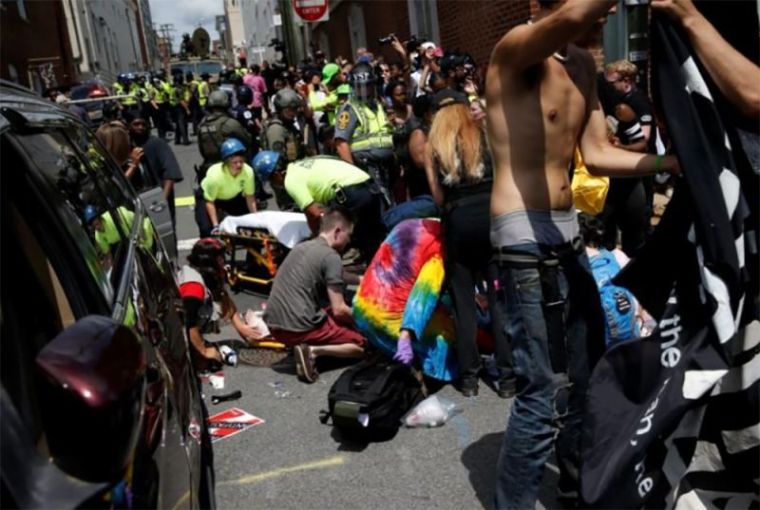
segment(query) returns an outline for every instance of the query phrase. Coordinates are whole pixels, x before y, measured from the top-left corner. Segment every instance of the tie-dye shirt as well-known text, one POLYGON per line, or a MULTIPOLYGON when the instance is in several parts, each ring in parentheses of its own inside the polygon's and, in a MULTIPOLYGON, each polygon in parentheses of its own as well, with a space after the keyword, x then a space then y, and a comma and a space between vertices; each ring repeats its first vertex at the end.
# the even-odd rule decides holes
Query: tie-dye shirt
POLYGON ((449 381, 456 378, 456 357, 453 348, 453 324, 448 309, 440 301, 444 279, 443 242, 440 221, 432 219, 412 219, 398 223, 380 247, 366 271, 353 302, 354 317, 359 330, 375 345, 389 356, 393 356, 401 329, 413 331, 415 339, 412 343, 415 356, 420 360, 424 373, 429 376, 440 380, 449 381))

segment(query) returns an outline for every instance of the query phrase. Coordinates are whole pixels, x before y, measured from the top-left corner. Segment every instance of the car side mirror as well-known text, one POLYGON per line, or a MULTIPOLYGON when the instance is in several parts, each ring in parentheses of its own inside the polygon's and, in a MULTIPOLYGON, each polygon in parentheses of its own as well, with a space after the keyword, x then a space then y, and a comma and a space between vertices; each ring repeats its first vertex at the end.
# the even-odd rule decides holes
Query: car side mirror
POLYGON ((41 416, 51 458, 62 470, 78 478, 92 482, 114 481, 122 477, 136 443, 144 401, 146 361, 142 343, 132 330, 108 317, 91 315, 79 320, 56 336, 35 358, 39 379, 41 416))

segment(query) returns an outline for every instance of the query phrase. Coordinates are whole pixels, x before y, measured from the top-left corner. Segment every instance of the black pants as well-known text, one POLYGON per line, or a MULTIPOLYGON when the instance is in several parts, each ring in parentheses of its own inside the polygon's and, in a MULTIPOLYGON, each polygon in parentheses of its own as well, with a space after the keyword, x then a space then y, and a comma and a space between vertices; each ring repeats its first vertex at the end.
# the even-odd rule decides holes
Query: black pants
POLYGON ((612 178, 604 209, 600 216, 605 228, 603 246, 609 250, 616 248, 618 228, 621 233, 623 251, 630 257, 635 257, 644 245, 648 228, 649 219, 646 195, 642 179, 612 178))
POLYGON ((492 321, 492 330, 496 352, 496 363, 498 368, 500 381, 511 379, 513 375, 511 349, 505 334, 503 318, 494 305, 498 278, 498 266, 490 262, 492 250, 490 240, 490 193, 482 193, 468 198, 459 205, 453 206, 449 204, 443 216, 445 235, 446 273, 449 291, 452 299, 457 352, 462 385, 471 387, 476 384, 481 366, 480 355, 477 344, 477 321, 475 297, 475 288, 478 281, 485 280, 492 321))
MULTIPOLYGON (((218 200, 214 201, 217 211, 218 220, 221 221, 226 215, 237 216, 244 215, 249 213, 246 201, 243 195, 241 194, 229 200, 218 200)), ((195 218, 199 229, 200 237, 208 237, 211 233, 213 226, 206 210, 206 201, 203 195, 203 192, 200 188, 195 195, 195 218)))
POLYGON ((359 250, 364 261, 369 262, 376 252, 386 235, 386 230, 382 221, 381 212, 382 206, 380 193, 374 189, 373 185, 367 182, 347 187, 342 189, 342 196, 337 194, 333 204, 347 209, 354 217, 355 222, 351 244, 359 250))
POLYGON ((180 105, 175 107, 175 144, 189 144, 188 133, 188 114, 184 108, 180 105))

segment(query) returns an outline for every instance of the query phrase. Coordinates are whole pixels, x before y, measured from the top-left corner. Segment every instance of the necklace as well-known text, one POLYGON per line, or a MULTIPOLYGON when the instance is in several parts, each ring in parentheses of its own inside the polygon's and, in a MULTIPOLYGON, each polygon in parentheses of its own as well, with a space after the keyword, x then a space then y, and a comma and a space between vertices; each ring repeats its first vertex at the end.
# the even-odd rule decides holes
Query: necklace
MULTIPOLYGON (((568 61, 568 57, 569 56, 561 54, 559 51, 555 52, 554 52, 552 56, 557 60, 562 63, 564 63, 568 61)), ((527 22, 528 25, 532 25, 534 23, 533 22, 530 18, 527 22)))

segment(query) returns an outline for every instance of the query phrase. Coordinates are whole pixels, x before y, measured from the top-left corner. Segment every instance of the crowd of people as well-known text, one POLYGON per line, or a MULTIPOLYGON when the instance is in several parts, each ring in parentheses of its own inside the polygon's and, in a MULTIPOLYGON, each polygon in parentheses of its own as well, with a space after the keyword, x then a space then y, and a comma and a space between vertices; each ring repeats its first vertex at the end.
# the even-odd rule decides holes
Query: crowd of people
MULTIPOLYGON (((397 57, 388 61, 361 47, 352 62, 340 57, 329 62, 320 51, 307 66, 275 69, 268 65, 224 72, 217 87, 175 74, 172 95, 160 70, 145 89, 128 75, 116 84, 133 99, 122 99, 119 116, 136 149, 111 147, 131 179, 136 161, 148 159, 170 197, 172 183, 181 178, 167 146, 151 141, 144 128, 152 121, 162 139, 175 122, 175 143, 188 143, 187 124, 194 125, 203 162, 197 169, 196 218, 202 239, 183 273, 182 292, 189 310, 191 339, 201 358, 222 360, 198 333, 199 310, 205 301, 222 303, 216 315, 231 318, 243 338, 252 338, 223 288, 223 253, 213 239, 224 216, 256 213, 274 196, 280 211, 302 211, 314 237, 294 247, 277 271, 263 318, 275 340, 293 348, 299 377, 308 383, 317 380, 319 356, 361 358, 372 347, 401 363, 420 367, 427 376, 454 383, 464 396, 478 395, 482 351, 495 352, 498 396, 515 397, 499 459, 496 504, 499 509, 533 507, 544 468, 553 446, 559 461, 558 493, 570 501, 578 498, 579 447, 584 394, 595 360, 612 343, 638 338, 653 328, 653 321, 628 290, 611 283, 616 273, 643 248, 651 231, 654 190, 681 172, 676 157, 667 153, 668 141, 645 93, 637 87, 638 68, 628 60, 610 63, 599 74, 591 55, 571 42, 605 18, 615 1, 573 2, 539 0, 539 10, 530 23, 514 27, 496 45, 486 72, 469 55, 445 50, 433 42, 387 38, 397 57), (573 199, 573 169, 581 163, 591 174, 610 176, 604 203, 579 217, 573 199), (354 272, 345 269, 348 247, 355 248, 354 272), (347 300, 346 283, 359 284, 354 300, 347 300), (156 92, 143 96, 149 84, 156 92)), ((683 23, 697 15, 690 0, 655 0, 652 6, 683 23)), ((696 47, 710 58, 709 43, 696 47)), ((720 37, 713 32, 692 37, 720 37)))

